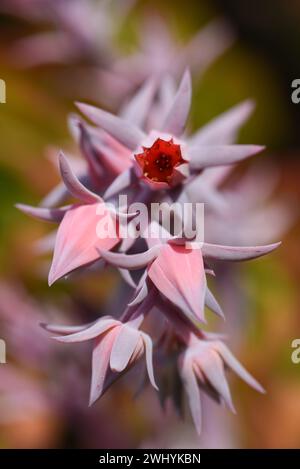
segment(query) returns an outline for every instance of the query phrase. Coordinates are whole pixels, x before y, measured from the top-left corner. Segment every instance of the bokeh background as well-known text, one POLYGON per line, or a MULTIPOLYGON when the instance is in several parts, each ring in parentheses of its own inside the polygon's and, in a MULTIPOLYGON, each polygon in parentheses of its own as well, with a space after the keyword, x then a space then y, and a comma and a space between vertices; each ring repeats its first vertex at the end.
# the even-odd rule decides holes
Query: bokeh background
MULTIPOLYGON (((186 2, 141 0, 134 5, 113 38, 125 55, 138 47, 136 32, 145 16, 158 12, 178 40, 184 42, 215 16, 226 18, 236 36, 235 44, 199 78, 194 78, 194 96, 190 127, 196 128, 219 113, 249 97, 256 101, 256 111, 241 132, 240 142, 266 144, 268 149, 254 160, 266 171, 276 175, 276 186, 272 198, 282 201, 289 216, 282 233, 282 247, 270 256, 244 266, 232 274, 232 288, 220 285, 219 298, 226 314, 229 308, 236 310, 223 328, 232 334, 231 343, 234 352, 266 388, 268 394, 261 396, 233 378, 231 386, 238 413, 233 417, 225 410, 209 405, 207 409, 207 426, 202 438, 197 438, 187 411, 184 422, 169 407, 162 412, 154 392, 149 389, 136 398, 127 380, 121 381, 92 408, 87 408, 90 348, 72 346, 72 351, 52 342, 38 327, 39 322, 58 319, 86 322, 105 309, 108 293, 119 288, 119 277, 109 270, 104 276, 96 273, 60 282, 49 288, 46 280, 50 256, 37 254, 37 240, 51 231, 49 226, 26 217, 14 208, 16 202, 35 204, 59 181, 55 166, 49 156, 55 148, 74 149, 65 117, 74 110, 73 101, 86 99, 107 106, 102 88, 81 74, 84 64, 61 63, 28 68, 21 65, 12 52, 17 40, 43 29, 45 24, 2 12, 0 18, 0 74, 7 87, 7 103, 0 105, 0 207, 0 335, 7 343, 7 364, 0 366, 0 447, 96 447, 100 448, 131 447, 300 447, 300 366, 291 362, 291 340, 300 337, 300 302, 299 289, 300 267, 299 240, 300 183, 300 106, 291 102, 291 80, 300 77, 300 0, 266 0, 190 0, 186 2), (242 299, 238 302, 235 287, 242 299)), ((257 231, 270 223, 269 218, 260 217, 257 231)), ((257 177, 257 189, 262 190, 268 178, 257 177)))

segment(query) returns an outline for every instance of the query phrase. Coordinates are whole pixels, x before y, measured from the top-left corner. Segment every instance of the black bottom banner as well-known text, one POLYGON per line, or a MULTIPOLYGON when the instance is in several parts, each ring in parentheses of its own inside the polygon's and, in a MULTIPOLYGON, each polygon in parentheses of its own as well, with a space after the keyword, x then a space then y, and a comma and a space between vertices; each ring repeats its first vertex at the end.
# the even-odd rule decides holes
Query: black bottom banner
POLYGON ((95 450, 83 450, 79 449, 57 450, 5 450, 0 450, 0 467, 6 468, 6 464, 16 463, 19 464, 27 464, 31 467, 40 467, 45 464, 50 466, 65 463, 72 467, 100 467, 104 465, 131 468, 143 465, 145 466, 154 464, 165 465, 190 465, 201 464, 205 467, 211 467, 211 465, 220 464, 230 467, 238 465, 249 467, 253 467, 257 464, 272 464, 282 466, 291 463, 299 464, 300 458, 300 450, 209 450, 203 449, 195 450, 181 449, 159 450, 144 449, 132 450, 95 450))

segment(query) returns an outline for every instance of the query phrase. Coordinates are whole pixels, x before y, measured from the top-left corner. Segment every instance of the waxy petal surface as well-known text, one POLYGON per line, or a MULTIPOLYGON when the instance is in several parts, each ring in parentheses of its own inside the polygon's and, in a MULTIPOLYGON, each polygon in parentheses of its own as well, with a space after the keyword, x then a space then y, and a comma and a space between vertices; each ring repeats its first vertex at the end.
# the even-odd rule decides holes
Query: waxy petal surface
POLYGON ((100 256, 96 248, 104 250, 108 250, 115 246, 118 242, 120 238, 111 235, 107 236, 105 233, 99 238, 98 228, 103 222, 104 226, 106 220, 108 224, 111 222, 111 214, 104 208, 101 215, 97 214, 99 204, 90 204, 88 205, 81 205, 75 206, 66 213, 58 229, 55 246, 53 259, 49 275, 49 285, 53 284, 56 280, 71 272, 79 267, 84 266, 97 260, 100 256))
POLYGON ((206 287, 206 280, 202 256, 200 249, 187 249, 183 246, 167 244, 161 247, 158 257, 148 268, 148 275, 157 288, 161 292, 172 302, 185 311, 193 314, 195 318, 204 322, 204 306, 206 287))

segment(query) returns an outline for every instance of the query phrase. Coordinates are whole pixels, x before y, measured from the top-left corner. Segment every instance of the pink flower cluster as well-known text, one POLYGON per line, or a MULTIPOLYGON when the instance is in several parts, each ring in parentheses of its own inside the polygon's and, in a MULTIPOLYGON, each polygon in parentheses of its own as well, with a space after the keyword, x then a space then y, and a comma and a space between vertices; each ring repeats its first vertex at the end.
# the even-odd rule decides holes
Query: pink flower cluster
MULTIPOLYGON (((49 285, 76 271, 93 268, 101 270, 107 264, 118 268, 132 296, 130 303, 124 301, 124 310, 100 318, 93 323, 74 327, 47 325, 46 329, 54 334, 57 341, 69 343, 93 340, 90 404, 94 403, 118 377, 137 365, 143 356, 150 382, 157 391, 162 385, 156 375, 156 362, 174 361, 173 373, 179 376, 188 398, 192 415, 197 431, 201 432, 201 391, 235 411, 225 373, 229 368, 257 391, 264 392, 261 386, 234 357, 218 334, 204 332, 202 327, 206 322, 205 311, 206 307, 224 319, 224 313, 208 285, 207 277, 214 276, 214 263, 245 261, 265 255, 278 247, 279 243, 261 246, 243 246, 216 244, 209 242, 217 235, 213 231, 222 215, 224 201, 218 187, 219 180, 237 163, 263 150, 262 146, 235 144, 238 131, 253 109, 252 102, 246 101, 225 112, 191 135, 186 130, 192 95, 190 72, 186 70, 176 91, 173 79, 167 76, 149 77, 117 115, 86 104, 77 103, 78 109, 91 123, 78 116, 71 118, 72 132, 80 148, 86 164, 75 169, 62 152, 58 158, 62 184, 55 188, 38 207, 19 204, 21 211, 38 218, 59 224, 55 239, 53 259, 49 275, 49 285), (162 213, 168 215, 172 204, 205 203, 209 223, 204 242, 192 249, 184 231, 179 236, 171 230, 166 232, 160 217, 149 222, 149 230, 139 232, 135 212, 127 212, 116 206, 118 195, 126 195, 131 204, 142 203, 148 208, 153 203, 162 203, 162 213), (136 236, 123 237, 118 225, 125 220, 136 236), (104 225, 114 219, 117 228, 115 237, 108 236, 104 225)), ((238 234, 240 226, 230 226, 238 234)), ((195 215, 192 210, 190 215, 192 223, 195 215)), ((170 394, 178 392, 170 386, 170 394)))

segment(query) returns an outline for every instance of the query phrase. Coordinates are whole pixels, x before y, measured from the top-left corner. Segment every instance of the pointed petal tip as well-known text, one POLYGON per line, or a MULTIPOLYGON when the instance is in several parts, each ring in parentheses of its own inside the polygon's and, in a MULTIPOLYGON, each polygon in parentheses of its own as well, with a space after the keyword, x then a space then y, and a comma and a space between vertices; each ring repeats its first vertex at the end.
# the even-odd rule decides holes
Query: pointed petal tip
POLYGON ((61 174, 62 173, 63 173, 64 168, 69 168, 70 166, 69 161, 67 157, 64 153, 63 150, 59 150, 58 157, 58 162, 61 174))
POLYGON ((51 267, 48 275, 48 286, 51 287, 55 282, 59 280, 63 277, 67 275, 68 272, 58 272, 51 267))
POLYGON ((43 322, 39 322, 39 326, 43 329, 47 331, 48 324, 43 322))
POLYGON ((88 405, 89 408, 92 407, 95 402, 95 400, 91 399, 90 398, 88 405))
POLYGON ((151 382, 152 387, 158 392, 160 392, 160 390, 157 384, 155 383, 157 382, 153 382, 152 384, 151 382))
POLYGON ((192 90, 191 76, 188 67, 184 72, 181 79, 177 92, 169 109, 167 115, 161 128, 161 130, 176 136, 181 136, 185 128, 188 116, 190 110, 192 90))
POLYGON ((63 150, 59 150, 59 152, 58 157, 59 161, 66 161, 67 163, 67 158, 64 153, 63 150))
POLYGON ((87 104, 79 101, 75 101, 74 103, 77 108, 81 111, 81 108, 85 108, 85 107, 90 105, 87 104))
POLYGON ((226 318, 224 313, 221 309, 220 312, 219 310, 217 314, 219 317, 220 318, 225 322, 226 320, 226 318))
POLYGON ((75 101, 74 104, 77 109, 83 114, 85 114, 85 111, 86 109, 89 105, 85 103, 77 101, 75 101))
POLYGON ((262 394, 267 394, 267 390, 266 392, 265 388, 261 387, 263 386, 259 384, 261 383, 258 383, 258 387, 255 389, 262 394))
POLYGON ((88 407, 92 407, 98 399, 100 397, 96 396, 95 396, 91 394, 89 400, 88 407))
POLYGON ((127 269, 123 269, 119 268, 119 272, 122 278, 127 284, 129 286, 134 289, 138 288, 137 287, 137 286, 131 275, 127 269))
POLYGON ((237 414, 237 412, 232 400, 232 398, 230 392, 230 390, 228 395, 222 395, 221 397, 225 406, 231 412, 235 415, 237 414))
POLYGON ((89 399, 88 406, 89 408, 93 406, 102 396, 104 394, 105 390, 103 388, 101 392, 97 391, 97 389, 91 389, 89 399))
POLYGON ((256 102, 255 99, 251 98, 248 98, 236 106, 238 106, 246 111, 246 113, 250 115, 254 110, 256 106, 256 102))
POLYGON ((182 78, 182 81, 186 81, 189 82, 190 87, 191 85, 191 72, 189 67, 187 66, 184 71, 182 78))
POLYGON ((238 112, 240 117, 241 117, 242 121, 244 121, 250 117, 250 116, 254 111, 256 107, 256 100, 253 98, 249 98, 239 102, 226 112, 238 112))
POLYGON ((135 150, 140 144, 145 137, 145 133, 137 126, 119 116, 115 115, 100 108, 90 105, 76 102, 75 104, 82 113, 93 123, 107 132, 130 150, 135 150))
POLYGON ((55 280, 51 278, 51 280, 48 276, 48 286, 51 287, 55 282, 55 280))
POLYGON ((204 315, 204 314, 200 317, 194 312, 195 317, 196 321, 201 323, 203 325, 207 325, 208 323, 208 322, 205 316, 204 315))
POLYGON ((261 152, 265 150, 266 149, 266 145, 252 145, 252 154, 260 153, 261 152))
POLYGON ((89 190, 78 178, 74 172, 68 160, 61 150, 59 153, 59 167, 62 180, 67 189, 71 195, 86 203, 86 204, 102 202, 101 197, 89 190))
POLYGON ((48 276, 48 286, 50 287, 54 284, 57 279, 58 281, 58 277, 56 277, 56 276, 52 274, 51 269, 48 276))
POLYGON ((86 116, 93 110, 94 106, 90 105, 90 104, 77 101, 74 102, 74 103, 77 108, 80 112, 86 116))
POLYGON ((157 384, 154 376, 154 374, 151 378, 151 380, 149 375, 149 377, 151 386, 158 392, 160 392, 159 386, 157 384))
POLYGON ((228 405, 229 410, 235 415, 237 414, 236 408, 235 407, 232 401, 231 400, 230 405, 228 405))
POLYGON ((64 153, 63 150, 60 150, 58 154, 58 161, 61 174, 63 172, 63 168, 69 166, 69 162, 68 159, 64 153))
POLYGON ((280 242, 273 243, 265 246, 266 250, 266 252, 270 252, 276 249, 280 246, 281 246, 282 242, 283 241, 278 241, 280 242))
POLYGON ((230 411, 235 415, 237 414, 237 412, 235 406, 233 402, 229 388, 228 386, 228 394, 226 391, 225 393, 222 397, 224 401, 225 405, 229 410, 230 411))
POLYGON ((16 203, 15 205, 14 203, 14 207, 20 211, 24 214, 27 215, 31 215, 30 210, 31 209, 35 208, 27 204, 20 203, 16 203))
POLYGON ((22 212, 22 213, 26 215, 33 216, 32 212, 34 211, 35 207, 33 207, 29 205, 21 203, 17 203, 13 206, 18 210, 22 212))
POLYGON ((44 322, 39 322, 38 326, 39 324, 39 328, 40 327, 44 330, 49 333, 51 332, 51 327, 49 330, 49 324, 44 322))
POLYGON ((251 383, 248 383, 253 389, 262 394, 266 394, 267 392, 263 386, 255 379, 252 377, 251 383))

